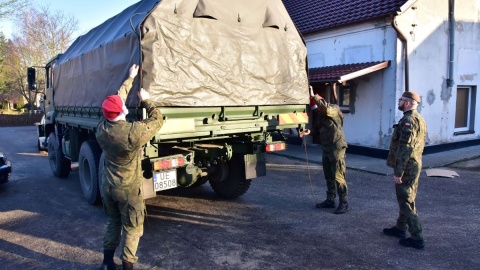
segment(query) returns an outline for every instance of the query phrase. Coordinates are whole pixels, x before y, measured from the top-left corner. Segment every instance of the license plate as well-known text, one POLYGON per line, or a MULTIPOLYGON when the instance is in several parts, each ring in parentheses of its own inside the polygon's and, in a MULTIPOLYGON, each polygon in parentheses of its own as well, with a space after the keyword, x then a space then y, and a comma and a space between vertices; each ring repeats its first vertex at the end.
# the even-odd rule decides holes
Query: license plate
POLYGON ((156 173, 153 175, 153 179, 154 191, 160 191, 175 188, 177 187, 177 176, 175 168, 174 170, 163 171, 161 172, 156 173))

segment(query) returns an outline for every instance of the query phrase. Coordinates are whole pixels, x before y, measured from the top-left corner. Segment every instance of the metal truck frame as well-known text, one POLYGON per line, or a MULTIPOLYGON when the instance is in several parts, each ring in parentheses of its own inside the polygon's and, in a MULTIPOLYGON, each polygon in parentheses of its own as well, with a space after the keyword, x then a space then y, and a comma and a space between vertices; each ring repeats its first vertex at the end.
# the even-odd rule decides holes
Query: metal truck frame
MULTIPOLYGON (((43 96, 44 122, 37 127, 41 136, 39 148, 47 148, 50 167, 55 177, 64 178, 71 174, 71 162, 77 162, 81 188, 86 199, 91 205, 100 202, 99 183, 104 158, 95 137, 96 128, 102 117, 101 103, 106 96, 114 94, 127 75, 131 64, 140 62, 141 70, 131 92, 145 87, 162 112, 164 125, 143 149, 143 190, 145 199, 153 197, 159 192, 170 188, 200 186, 208 181, 215 192, 223 198, 233 199, 242 195, 249 189, 252 179, 266 175, 266 152, 286 150, 285 140, 275 141, 272 134, 278 132, 281 136, 284 129, 303 129, 308 122, 306 111, 308 98, 308 87, 305 44, 285 10, 281 1, 227 1, 219 0, 213 5, 203 1, 151 1, 145 0, 133 5, 76 40, 64 54, 57 55, 45 65, 46 85, 43 96), (272 46, 279 54, 265 56, 255 47, 239 48, 241 58, 233 59, 221 52, 240 42, 237 32, 229 37, 230 31, 223 32, 226 28, 241 21, 240 15, 229 22, 227 15, 246 13, 252 9, 264 8, 258 14, 262 27, 253 27, 245 21, 239 34, 262 46, 272 46), (164 55, 154 51, 160 45, 172 49, 189 48, 187 59, 179 49, 177 58, 183 59, 192 70, 173 70, 183 64, 166 62, 164 55), (193 40, 203 43, 221 34, 227 46, 215 45, 215 56, 207 56, 209 63, 202 63, 198 56, 210 52, 212 47, 205 49, 193 40), (162 27, 179 27, 191 35, 187 41, 177 42, 171 47, 167 44, 170 39, 162 27), (221 74, 225 67, 214 70, 219 64, 230 60, 237 74, 221 74), (154 31, 162 40, 156 42, 152 35, 154 31), (262 67, 272 61, 276 62, 273 66, 262 67), (274 21, 271 14, 279 14, 274 21), (132 26, 128 32, 124 25, 132 26), (106 37, 111 31, 117 34, 106 37), (278 74, 269 74, 273 69, 278 74), (226 7, 216 9, 214 5, 226 7)), ((127 121, 146 119, 146 112, 137 106, 136 95, 129 95, 126 103, 129 110, 127 121)), ((36 91, 36 68, 29 68, 27 73, 29 89, 36 91)))

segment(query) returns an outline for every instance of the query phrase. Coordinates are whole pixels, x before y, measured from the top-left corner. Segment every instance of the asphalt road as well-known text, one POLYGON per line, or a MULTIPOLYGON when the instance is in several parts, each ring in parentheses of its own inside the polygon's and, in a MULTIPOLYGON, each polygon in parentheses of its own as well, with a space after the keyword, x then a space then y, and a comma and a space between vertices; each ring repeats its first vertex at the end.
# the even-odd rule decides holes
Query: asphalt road
MULTIPOLYGON (((334 215, 332 210, 321 210, 314 207, 316 201, 324 200, 325 186, 320 166, 268 154, 268 176, 254 180, 249 191, 236 201, 226 201, 218 198, 208 184, 197 188, 171 190, 147 201, 148 216, 138 253, 140 260, 135 269, 480 269, 480 209, 479 205, 480 183, 479 171, 453 167, 460 177, 454 178, 427 177, 422 171, 417 201, 427 249, 421 251, 398 245, 398 240, 382 234, 382 228, 394 225, 397 213, 394 189, 390 177, 356 171, 346 171, 352 212, 342 215, 334 215)), ((75 165, 68 179, 56 179, 50 171, 46 154, 37 152, 34 127, 2 127, 0 131, 0 151, 5 151, 14 165, 10 182, 0 187, 0 269, 98 269, 102 259, 102 241, 105 217, 101 206, 91 206, 83 198, 75 165)), ((120 263, 117 250, 116 262, 120 263)))

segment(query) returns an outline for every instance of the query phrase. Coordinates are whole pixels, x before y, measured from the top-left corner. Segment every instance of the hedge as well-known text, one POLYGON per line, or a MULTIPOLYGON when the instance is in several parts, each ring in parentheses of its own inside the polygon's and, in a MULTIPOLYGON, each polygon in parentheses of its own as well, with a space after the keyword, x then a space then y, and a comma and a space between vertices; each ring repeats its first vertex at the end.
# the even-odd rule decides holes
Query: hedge
POLYGON ((42 114, 22 114, 16 115, 4 114, 0 114, 0 127, 13 126, 26 126, 33 125, 37 122, 41 122, 42 114))

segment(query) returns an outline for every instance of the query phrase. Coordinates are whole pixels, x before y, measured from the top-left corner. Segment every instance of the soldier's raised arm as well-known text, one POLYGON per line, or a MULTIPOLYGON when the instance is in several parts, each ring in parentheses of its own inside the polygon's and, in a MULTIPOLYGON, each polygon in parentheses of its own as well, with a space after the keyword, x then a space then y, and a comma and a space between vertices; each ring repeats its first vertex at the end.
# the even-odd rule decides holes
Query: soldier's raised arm
POLYGON ((137 76, 139 68, 139 65, 134 64, 130 67, 129 72, 129 77, 125 80, 120 88, 117 93, 124 101, 126 100, 129 92, 131 90, 133 81, 136 76, 137 76))

